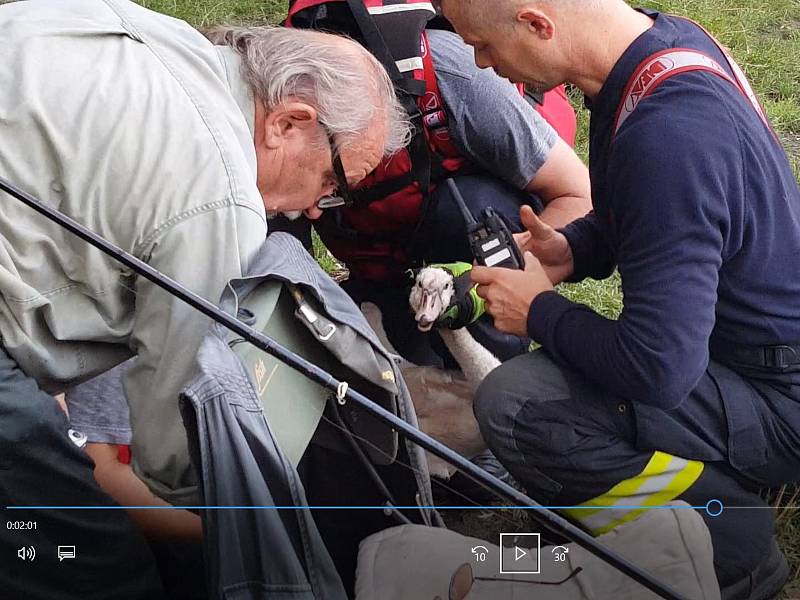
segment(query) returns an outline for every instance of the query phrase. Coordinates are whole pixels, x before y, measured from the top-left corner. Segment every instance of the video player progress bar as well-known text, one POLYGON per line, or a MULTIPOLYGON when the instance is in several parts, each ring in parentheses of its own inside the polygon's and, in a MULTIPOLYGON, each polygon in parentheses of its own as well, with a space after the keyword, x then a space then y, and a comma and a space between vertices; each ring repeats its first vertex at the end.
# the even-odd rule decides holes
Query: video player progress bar
POLYGON ((725 508, 720 500, 713 499, 701 506, 634 506, 623 505, 609 506, 547 506, 535 507, 523 506, 478 506, 474 505, 464 506, 420 506, 416 505, 406 506, 371 505, 367 506, 273 506, 204 506, 200 505, 162 506, 90 506, 68 505, 6 506, 7 510, 178 510, 182 509, 187 510, 385 510, 389 508, 397 510, 416 510, 420 509, 439 510, 572 510, 679 510, 684 509, 705 510, 708 515, 714 517, 721 515, 725 508))

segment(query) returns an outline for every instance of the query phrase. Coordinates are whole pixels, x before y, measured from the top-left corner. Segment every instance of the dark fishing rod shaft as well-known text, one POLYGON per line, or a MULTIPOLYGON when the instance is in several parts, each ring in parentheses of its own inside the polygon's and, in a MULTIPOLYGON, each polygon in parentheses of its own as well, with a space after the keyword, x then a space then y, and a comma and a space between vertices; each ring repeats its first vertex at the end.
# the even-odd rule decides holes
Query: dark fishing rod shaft
POLYGON ((551 510, 545 508, 524 494, 493 476, 449 448, 385 409, 355 390, 348 388, 326 371, 284 347, 265 335, 226 313, 213 304, 124 250, 112 244, 76 221, 25 192, 0 177, 0 189, 105 253, 240 336, 261 350, 273 356, 326 388, 340 393, 343 399, 356 403, 392 429, 449 463, 474 480, 515 505, 532 509, 535 520, 553 532, 567 537, 593 554, 666 600, 687 600, 648 573, 597 542, 594 538, 551 510))

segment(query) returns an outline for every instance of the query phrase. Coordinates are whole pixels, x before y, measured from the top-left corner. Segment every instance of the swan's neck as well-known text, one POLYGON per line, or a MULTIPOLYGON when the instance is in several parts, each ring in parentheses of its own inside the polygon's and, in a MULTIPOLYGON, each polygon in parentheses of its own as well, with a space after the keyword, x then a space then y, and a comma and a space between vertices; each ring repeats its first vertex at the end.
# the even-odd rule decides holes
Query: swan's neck
POLYGON ((500 361, 490 352, 476 341, 465 327, 453 330, 441 328, 439 332, 445 344, 459 365, 466 378, 477 385, 495 368, 500 365, 500 361))

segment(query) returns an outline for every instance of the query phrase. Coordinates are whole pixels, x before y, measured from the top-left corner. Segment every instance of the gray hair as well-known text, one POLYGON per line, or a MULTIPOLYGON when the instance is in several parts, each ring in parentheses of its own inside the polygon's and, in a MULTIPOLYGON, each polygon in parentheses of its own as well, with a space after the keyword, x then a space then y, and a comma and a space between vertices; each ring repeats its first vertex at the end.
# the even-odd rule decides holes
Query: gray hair
POLYGON ((406 114, 396 97, 392 83, 382 65, 364 48, 350 39, 314 31, 266 26, 252 27, 219 27, 206 31, 205 35, 215 44, 229 45, 238 51, 243 59, 243 75, 256 97, 268 111, 291 99, 306 102, 317 110, 320 121, 335 138, 338 150, 356 140, 376 124, 376 119, 382 119, 385 127, 384 155, 393 154, 407 145, 410 138, 411 127, 406 114))

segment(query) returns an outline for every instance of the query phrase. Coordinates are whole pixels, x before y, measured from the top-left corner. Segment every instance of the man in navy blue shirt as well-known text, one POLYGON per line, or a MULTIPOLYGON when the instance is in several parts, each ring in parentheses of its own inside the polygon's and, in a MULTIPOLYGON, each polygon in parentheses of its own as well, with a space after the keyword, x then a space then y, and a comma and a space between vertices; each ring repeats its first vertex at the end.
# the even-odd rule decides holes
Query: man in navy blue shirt
POLYGON ((774 540, 772 514, 758 490, 800 480, 800 234, 800 193, 786 156, 741 70, 702 28, 686 19, 630 9, 622 0, 497 0, 444 0, 444 12, 474 51, 477 64, 545 91, 567 80, 583 91, 591 111, 590 155, 593 213, 557 231, 523 208, 521 217, 528 230, 517 239, 526 254, 526 271, 475 267, 473 277, 499 330, 532 336, 543 349, 508 361, 488 377, 477 394, 475 412, 489 446, 517 479, 542 502, 580 507, 565 512, 597 535, 638 517, 646 508, 681 499, 701 509, 711 534, 723 598, 770 598, 782 587, 789 570, 774 540), (616 267, 621 275, 624 309, 618 321, 610 320, 555 293, 555 283, 608 277, 616 267))

